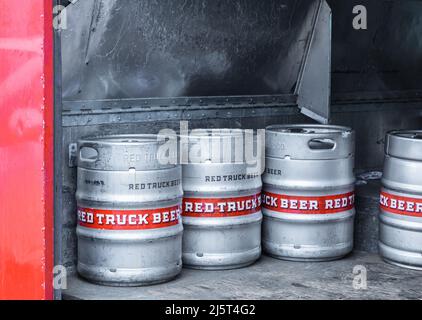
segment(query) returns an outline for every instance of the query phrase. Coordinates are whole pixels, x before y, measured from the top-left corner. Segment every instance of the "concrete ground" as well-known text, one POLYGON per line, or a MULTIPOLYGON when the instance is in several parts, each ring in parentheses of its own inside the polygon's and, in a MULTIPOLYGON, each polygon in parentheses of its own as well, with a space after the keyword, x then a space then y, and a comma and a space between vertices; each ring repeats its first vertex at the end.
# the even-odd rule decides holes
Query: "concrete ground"
POLYGON ((356 252, 342 260, 317 263, 304 263, 283 261, 264 256, 255 264, 247 268, 227 271, 201 271, 184 269, 178 278, 169 283, 146 287, 128 288, 105 287, 89 283, 76 276, 70 277, 68 281, 68 289, 63 291, 63 299, 139 299, 143 300, 158 299, 173 299, 177 300, 190 299, 202 300, 229 299, 303 299, 307 300, 314 299, 422 299, 422 272, 400 268, 383 262, 377 255, 361 252, 356 252), (367 280, 367 288, 356 289, 354 285, 362 286, 361 279, 364 275, 362 267, 366 268, 367 280), (355 267, 357 275, 353 273, 355 267))

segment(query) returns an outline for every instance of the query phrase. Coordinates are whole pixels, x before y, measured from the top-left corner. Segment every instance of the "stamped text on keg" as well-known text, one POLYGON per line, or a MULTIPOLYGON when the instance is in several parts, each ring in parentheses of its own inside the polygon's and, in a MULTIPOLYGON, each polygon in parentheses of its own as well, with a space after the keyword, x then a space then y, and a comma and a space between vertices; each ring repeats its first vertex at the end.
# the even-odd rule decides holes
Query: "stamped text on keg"
POLYGON ((205 176, 205 182, 220 182, 224 181, 224 182, 247 180, 254 179, 260 176, 261 175, 255 174, 238 174, 234 175, 214 176, 205 176))
POLYGON ((178 179, 176 180, 161 182, 142 183, 136 184, 129 184, 129 190, 142 190, 149 189, 147 190, 154 189, 170 188, 173 187, 181 185, 181 181, 182 180, 178 179))

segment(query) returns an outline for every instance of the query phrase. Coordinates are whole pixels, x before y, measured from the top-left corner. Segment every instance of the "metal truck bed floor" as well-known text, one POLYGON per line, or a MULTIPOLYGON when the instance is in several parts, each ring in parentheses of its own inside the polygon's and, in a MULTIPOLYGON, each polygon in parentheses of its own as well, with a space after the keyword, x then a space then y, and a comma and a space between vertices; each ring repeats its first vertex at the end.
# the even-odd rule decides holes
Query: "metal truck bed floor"
POLYGON ((377 255, 360 252, 356 252, 346 258, 338 261, 317 263, 303 263, 282 261, 264 256, 254 265, 244 269, 225 271, 202 271, 183 269, 182 274, 174 281, 164 284, 146 287, 128 288, 106 287, 92 284, 76 276, 68 278, 68 289, 63 291, 63 299, 138 299, 142 300, 151 299, 195 299, 199 300, 214 299, 351 299, 422 299, 422 272, 404 269, 387 264, 380 259, 377 255), (364 266, 367 270, 367 289, 356 290, 353 285, 355 266, 364 266))

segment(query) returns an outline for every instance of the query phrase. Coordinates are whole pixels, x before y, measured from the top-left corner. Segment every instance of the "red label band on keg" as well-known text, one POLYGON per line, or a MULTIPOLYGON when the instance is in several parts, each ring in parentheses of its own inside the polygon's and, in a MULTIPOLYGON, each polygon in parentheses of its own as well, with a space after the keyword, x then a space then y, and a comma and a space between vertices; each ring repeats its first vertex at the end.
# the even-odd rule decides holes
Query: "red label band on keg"
POLYGON ((178 224, 180 219, 182 207, 180 205, 166 208, 139 210, 110 210, 85 208, 78 207, 78 222, 80 226, 94 229, 111 230, 136 230, 155 229, 174 226, 178 224))
POLYGON ((261 193, 255 195, 249 196, 225 198, 184 198, 183 203, 183 216, 190 217, 214 217, 214 218, 243 216, 253 214, 259 212, 261 209, 261 193))
POLYGON ((395 214, 410 216, 418 217, 422 217, 422 198, 417 198, 405 197, 392 194, 386 192, 382 192, 380 198, 380 205, 381 209, 387 212, 395 214))
POLYGON ((303 196, 285 195, 264 192, 262 196, 262 204, 264 208, 281 213, 300 214, 333 214, 354 209, 355 197, 354 192, 342 194, 310 197, 303 196))

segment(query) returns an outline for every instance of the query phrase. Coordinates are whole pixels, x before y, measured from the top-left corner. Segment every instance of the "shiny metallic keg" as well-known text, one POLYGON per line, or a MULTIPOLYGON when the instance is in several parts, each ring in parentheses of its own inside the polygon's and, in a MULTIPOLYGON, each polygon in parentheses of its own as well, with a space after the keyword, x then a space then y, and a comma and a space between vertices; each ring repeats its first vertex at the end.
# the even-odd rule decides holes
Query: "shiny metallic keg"
POLYGON ((384 172, 382 181, 383 187, 380 199, 380 236, 379 247, 382 258, 390 263, 408 268, 422 270, 422 131, 395 131, 387 134, 386 140, 384 172))
POLYGON ((182 235, 181 208, 183 193, 181 183, 181 166, 176 164, 176 155, 171 155, 174 161, 162 161, 160 149, 164 142, 158 142, 157 137, 153 135, 127 135, 125 136, 112 136, 79 140, 78 145, 78 165, 77 186, 78 224, 77 228, 78 246, 78 261, 77 268, 80 275, 89 280, 96 283, 115 286, 131 286, 146 285, 163 282, 174 278, 181 270, 182 235))
POLYGON ((186 137, 187 152, 190 156, 183 165, 183 187, 184 191, 183 214, 184 233, 183 238, 183 264, 188 267, 198 269, 216 270, 240 268, 254 263, 261 256, 261 190, 262 186, 261 173, 256 166, 250 166, 246 161, 242 150, 235 156, 235 148, 233 143, 243 143, 243 130, 197 130, 186 137))
POLYGON ((266 134, 266 168, 262 179, 264 183, 262 201, 264 218, 263 223, 263 238, 262 243, 264 252, 276 258, 295 261, 324 261, 338 259, 351 252, 353 245, 353 235, 355 211, 354 206, 354 132, 348 128, 336 126, 312 125, 281 125, 268 127, 266 134))

